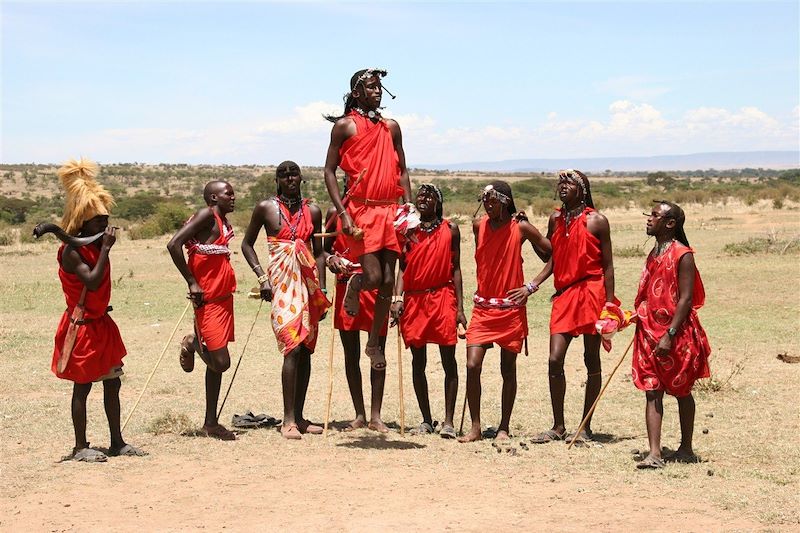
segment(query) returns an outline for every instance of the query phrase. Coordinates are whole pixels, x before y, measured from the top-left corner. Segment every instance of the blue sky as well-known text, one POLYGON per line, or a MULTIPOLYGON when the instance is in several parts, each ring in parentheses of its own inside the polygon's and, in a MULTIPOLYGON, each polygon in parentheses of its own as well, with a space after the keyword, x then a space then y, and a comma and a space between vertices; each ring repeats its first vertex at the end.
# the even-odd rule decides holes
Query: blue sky
POLYGON ((399 97, 392 101, 385 96, 386 113, 400 122, 409 164, 553 157, 640 156, 710 151, 793 150, 799 149, 800 58, 797 2, 749 2, 371 3, 62 2, 58 3, 2 1, 2 162, 58 162, 80 153, 103 162, 271 163, 291 158, 305 165, 322 165, 331 127, 319 115, 340 110, 350 74, 366 65, 387 68, 386 86, 399 97))

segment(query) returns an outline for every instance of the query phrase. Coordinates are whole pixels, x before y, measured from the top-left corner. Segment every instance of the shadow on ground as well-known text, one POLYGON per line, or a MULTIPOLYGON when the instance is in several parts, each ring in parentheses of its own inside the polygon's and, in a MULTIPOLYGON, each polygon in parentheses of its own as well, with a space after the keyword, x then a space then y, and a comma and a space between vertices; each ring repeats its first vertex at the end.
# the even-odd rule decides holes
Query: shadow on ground
POLYGON ((335 446, 342 447, 360 449, 389 449, 398 450, 421 449, 427 446, 413 442, 397 440, 391 440, 387 439, 386 435, 364 435, 348 441, 339 443, 335 446))

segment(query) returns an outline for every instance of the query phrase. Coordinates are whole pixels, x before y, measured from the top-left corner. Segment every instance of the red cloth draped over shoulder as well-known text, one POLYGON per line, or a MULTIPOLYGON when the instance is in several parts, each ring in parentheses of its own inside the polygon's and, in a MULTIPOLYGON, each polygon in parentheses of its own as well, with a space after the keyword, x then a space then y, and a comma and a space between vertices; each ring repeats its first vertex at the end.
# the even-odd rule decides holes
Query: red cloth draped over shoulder
POLYGON ((401 321, 401 329, 406 347, 412 346, 419 347, 429 343, 441 345, 453 345, 457 344, 456 325, 457 305, 452 275, 453 270, 451 244, 452 238, 449 222, 445 218, 435 230, 430 233, 416 231, 417 243, 411 242, 405 257, 405 268, 403 272, 404 312, 401 321))
MULTIPOLYGON (((59 276, 67 307, 60 320, 55 336, 54 348, 51 365, 51 370, 57 377, 79 383, 90 383, 106 375, 113 369, 122 365, 122 360, 127 352, 116 324, 106 311, 111 297, 111 273, 110 262, 106 265, 100 285, 95 291, 87 291, 84 303, 85 310, 84 319, 89 322, 78 327, 74 347, 67 365, 63 373, 57 372, 57 362, 70 322, 70 317, 80 298, 84 285, 76 275, 65 271, 63 267, 63 252, 66 246, 62 244, 58 251, 59 276)), ((100 249, 93 245, 87 245, 76 250, 86 264, 92 269, 96 265, 100 255, 100 249)))
POLYGON ((566 228, 563 214, 560 209, 556 219, 555 228, 551 237, 552 249, 554 284, 557 296, 553 299, 549 333, 575 336, 586 334, 596 334, 595 324, 606 300, 600 240, 587 229, 587 217, 595 210, 587 206, 582 214, 570 222, 569 228, 566 228))
POLYGON ((230 261, 229 244, 234 235, 232 227, 217 214, 213 208, 209 208, 214 216, 219 235, 213 243, 199 243, 195 239, 186 243, 187 252, 189 257, 188 264, 189 269, 204 292, 204 305, 195 310, 196 323, 202 340, 209 350, 219 350, 234 340, 233 294, 236 289, 236 276, 230 261))
POLYGON ((658 343, 667 331, 676 312, 679 295, 678 267, 681 259, 686 253, 695 253, 692 249, 675 240, 667 251, 657 258, 651 253, 647 260, 641 277, 635 304, 638 319, 636 327, 632 365, 632 379, 637 388, 644 390, 662 390, 673 396, 682 397, 690 394, 695 380, 711 376, 708 361, 711 351, 707 336, 699 321, 697 310, 704 304, 705 296, 703 283, 697 270, 695 277, 691 311, 673 339, 670 353, 665 357, 656 357, 653 352, 658 343))
MULTIPOLYGON (((346 331, 370 331, 374 318, 375 303, 377 296, 377 288, 371 291, 363 290, 359 292, 359 313, 353 317, 346 313, 343 308, 343 303, 346 285, 350 275, 337 274, 336 279, 334 326, 337 330, 346 331)), ((338 234, 334 242, 333 250, 351 262, 358 263, 359 259, 350 250, 345 242, 344 235, 338 234)), ((387 323, 384 323, 379 336, 387 336, 387 323)), ((336 231, 341 232, 341 222, 337 219, 336 231)), ((363 273, 360 267, 353 270, 353 274, 363 273)))
POLYGON ((339 151, 340 159, 339 167, 347 174, 351 200, 346 208, 356 226, 364 230, 364 238, 361 242, 346 236, 347 244, 357 257, 383 249, 389 249, 400 253, 401 249, 394 230, 393 224, 397 207, 397 199, 403 195, 403 190, 400 186, 400 175, 399 158, 394 146, 391 132, 384 119, 374 122, 354 111, 346 116, 354 121, 356 128, 356 134, 346 140, 339 151), (353 186, 363 171, 363 178, 354 188, 353 186), (377 201, 381 205, 369 205, 370 201, 377 201))
POLYGON ((294 214, 280 201, 276 199, 275 201, 278 206, 280 217, 280 228, 275 238, 293 241, 299 239, 308 244, 314 232, 313 222, 309 207, 310 200, 306 199, 302 199, 302 206, 294 214))
MULTIPOLYGON (((513 220, 498 229, 491 229, 488 216, 484 216, 480 223, 475 257, 477 269, 477 294, 484 298, 506 298, 509 290, 524 285, 523 262, 521 254, 521 236, 517 222, 513 220)), ((475 305, 467 332, 467 345, 478 345, 497 343, 502 348, 517 353, 521 351, 523 342, 528 333, 526 309, 524 306, 500 309, 483 307, 475 305)))

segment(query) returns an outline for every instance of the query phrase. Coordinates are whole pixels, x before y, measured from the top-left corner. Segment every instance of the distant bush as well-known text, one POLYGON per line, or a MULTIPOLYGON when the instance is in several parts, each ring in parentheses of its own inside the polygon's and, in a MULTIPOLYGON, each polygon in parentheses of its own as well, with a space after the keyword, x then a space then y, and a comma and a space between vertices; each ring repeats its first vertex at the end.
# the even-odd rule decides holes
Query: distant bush
POLYGON ((129 230, 128 234, 132 240, 153 238, 173 232, 180 228, 192 213, 190 209, 184 206, 176 204, 166 203, 160 205, 154 214, 149 217, 141 224, 132 226, 129 230))
POLYGON ((114 216, 129 220, 141 220, 150 216, 156 212, 160 203, 165 201, 155 193, 139 193, 135 195, 118 198, 114 210, 114 216))
POLYGON ((613 251, 613 256, 622 258, 643 257, 646 255, 644 250, 640 246, 636 245, 635 246, 631 246, 616 248, 613 251))
POLYGON ((6 197, 0 197, 0 220, 12 224, 20 224, 25 222, 29 212, 36 204, 34 200, 6 197))
POLYGON ((771 254, 782 255, 788 253, 796 253, 800 252, 800 240, 796 239, 781 240, 770 237, 752 237, 744 241, 726 244, 722 250, 727 254, 733 256, 764 254, 771 254))

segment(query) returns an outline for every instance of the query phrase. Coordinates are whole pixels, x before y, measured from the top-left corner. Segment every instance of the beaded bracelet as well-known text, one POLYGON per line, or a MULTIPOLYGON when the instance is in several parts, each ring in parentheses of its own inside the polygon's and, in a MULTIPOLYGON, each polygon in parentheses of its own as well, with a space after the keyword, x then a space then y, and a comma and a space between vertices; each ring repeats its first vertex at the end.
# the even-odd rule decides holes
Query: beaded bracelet
POLYGON ((269 276, 265 273, 257 278, 259 285, 263 284, 269 281, 269 276))
POLYGON ((525 286, 530 294, 528 295, 532 294, 538 290, 539 286, 534 282, 529 282, 525 284, 525 286))

